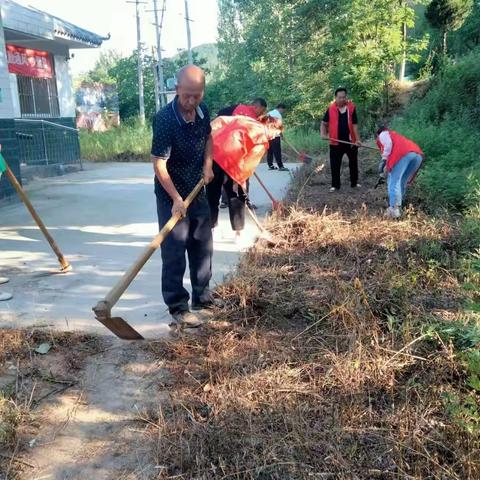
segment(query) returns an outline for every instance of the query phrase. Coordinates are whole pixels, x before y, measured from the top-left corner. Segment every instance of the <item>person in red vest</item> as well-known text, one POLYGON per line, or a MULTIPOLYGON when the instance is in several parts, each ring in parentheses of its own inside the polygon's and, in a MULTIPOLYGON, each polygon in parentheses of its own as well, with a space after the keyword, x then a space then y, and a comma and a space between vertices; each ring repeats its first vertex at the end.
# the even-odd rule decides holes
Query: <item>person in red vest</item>
POLYGON ((420 147, 411 140, 382 125, 376 132, 376 141, 382 155, 382 160, 379 170, 386 171, 388 175, 387 180, 389 199, 389 206, 386 212, 386 216, 390 218, 399 218, 401 215, 401 207, 406 191, 407 185, 412 183, 422 163, 424 154, 420 147))
POLYGON ((355 105, 347 97, 347 89, 342 87, 335 90, 335 98, 324 115, 321 127, 321 137, 330 141, 330 161, 332 180, 332 186, 329 192, 334 192, 340 189, 341 185, 341 167, 343 156, 347 155, 349 161, 350 179, 351 187, 354 188, 362 186, 358 182, 358 146, 361 144, 358 129, 358 119, 355 105), (356 145, 345 144, 340 142, 348 142, 356 145))

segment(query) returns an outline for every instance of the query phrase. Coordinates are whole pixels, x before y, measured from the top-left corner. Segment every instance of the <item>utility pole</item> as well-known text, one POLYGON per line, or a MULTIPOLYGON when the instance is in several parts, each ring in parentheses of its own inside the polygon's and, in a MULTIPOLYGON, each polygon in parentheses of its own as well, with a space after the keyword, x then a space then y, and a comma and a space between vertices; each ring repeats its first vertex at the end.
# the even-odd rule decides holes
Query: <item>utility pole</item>
POLYGON ((143 51, 141 38, 140 15, 140 4, 145 2, 136 0, 134 1, 127 1, 127 3, 135 3, 136 9, 137 42, 137 68, 138 80, 139 102, 139 116, 140 122, 143 126, 145 123, 145 112, 144 95, 143 72, 143 51))
POLYGON ((160 98, 160 103, 162 107, 165 105, 164 88, 165 90, 164 79, 163 64, 161 44, 161 33, 163 26, 164 16, 166 8, 166 0, 163 0, 160 23, 159 24, 158 13, 157 0, 153 0, 154 7, 155 21, 156 33, 157 53, 158 75, 159 92, 160 98))
POLYGON ((185 17, 186 25, 187 39, 188 57, 188 61, 190 65, 193 64, 193 57, 191 47, 191 42, 190 21, 188 10, 188 0, 185 0, 185 17))
MULTIPOLYGON (((153 73, 154 79, 154 88, 155 100, 156 112, 158 112, 159 111, 161 106, 163 106, 160 101, 159 86, 158 71, 158 67, 157 62, 153 61, 152 64, 153 73)), ((152 47, 152 58, 155 58, 155 50, 153 46, 152 47)))

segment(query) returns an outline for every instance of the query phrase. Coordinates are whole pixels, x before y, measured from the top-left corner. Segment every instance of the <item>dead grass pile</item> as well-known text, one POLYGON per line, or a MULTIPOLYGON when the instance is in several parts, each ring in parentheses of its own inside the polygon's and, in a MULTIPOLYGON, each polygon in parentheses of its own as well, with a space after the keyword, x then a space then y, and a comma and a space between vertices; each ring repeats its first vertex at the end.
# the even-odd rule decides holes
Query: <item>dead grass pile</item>
POLYGON ((26 463, 17 457, 28 445, 28 439, 33 437, 38 426, 35 419, 35 407, 45 400, 54 396, 75 385, 78 380, 78 373, 84 364, 86 356, 99 350, 101 345, 100 340, 90 335, 54 331, 43 329, 0 329, 0 473, 6 478, 13 479, 26 463), (42 355, 36 351, 41 345, 48 346, 42 355))
POLYGON ((203 334, 149 345, 153 352, 165 359, 172 374, 168 385, 171 401, 149 417, 150 432, 154 440, 162 478, 234 479, 475 479, 480 477, 479 430, 469 429, 447 412, 446 397, 471 395, 465 371, 452 344, 439 333, 438 325, 447 325, 454 320, 467 322, 463 308, 466 297, 477 294, 463 290, 458 278, 458 258, 464 246, 459 244, 455 224, 411 212, 403 221, 392 222, 371 214, 360 204, 356 214, 322 213, 324 205, 304 204, 272 218, 269 227, 274 235, 287 241, 276 247, 260 246, 246 254, 235 276, 217 291, 226 304, 203 334))

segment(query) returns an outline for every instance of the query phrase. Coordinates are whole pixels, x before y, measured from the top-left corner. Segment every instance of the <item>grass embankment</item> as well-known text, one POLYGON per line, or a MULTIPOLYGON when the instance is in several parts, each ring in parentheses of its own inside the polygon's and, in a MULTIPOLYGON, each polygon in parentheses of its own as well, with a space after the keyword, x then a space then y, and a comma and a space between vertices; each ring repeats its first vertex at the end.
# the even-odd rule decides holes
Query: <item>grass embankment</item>
POLYGON ((114 128, 105 132, 90 132, 83 130, 80 131, 80 142, 82 157, 87 160, 100 162, 111 161, 149 161, 152 135, 150 125, 143 126, 136 122, 129 123, 127 122, 118 128, 114 128))
MULTIPOLYGON (((321 479, 477 479, 480 475, 479 445, 480 343, 479 311, 480 257, 471 250, 480 240, 479 225, 449 218, 431 218, 412 210, 399 222, 386 221, 379 213, 379 207, 385 200, 372 190, 328 196, 328 175, 323 171, 302 176, 301 199, 270 220, 269 229, 285 242, 274 247, 263 244, 246 254, 233 278, 219 288, 218 293, 227 305, 216 313, 216 320, 202 335, 151 344, 151 348, 164 359, 172 375, 167 387, 171 400, 148 418, 159 465, 165 465, 164 478, 321 479)), ((361 161, 374 167, 376 158, 361 161)))
POLYGON ((423 149, 426 157, 424 167, 418 179, 417 189, 426 201, 428 207, 449 206, 460 208, 475 206, 480 202, 480 167, 479 156, 480 134, 480 48, 456 63, 448 67, 432 81, 430 88, 408 107, 402 117, 395 120, 392 126, 400 132, 416 141, 423 149))

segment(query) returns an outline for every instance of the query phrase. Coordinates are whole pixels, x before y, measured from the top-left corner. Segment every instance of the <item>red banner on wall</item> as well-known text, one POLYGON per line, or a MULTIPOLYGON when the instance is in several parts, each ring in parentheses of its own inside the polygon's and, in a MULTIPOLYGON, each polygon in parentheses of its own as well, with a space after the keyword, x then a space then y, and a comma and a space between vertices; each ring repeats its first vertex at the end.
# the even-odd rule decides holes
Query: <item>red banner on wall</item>
POLYGON ((6 46, 8 67, 10 73, 20 74, 25 76, 41 78, 52 78, 53 74, 53 68, 50 55, 48 52, 30 49, 7 44, 6 46))

